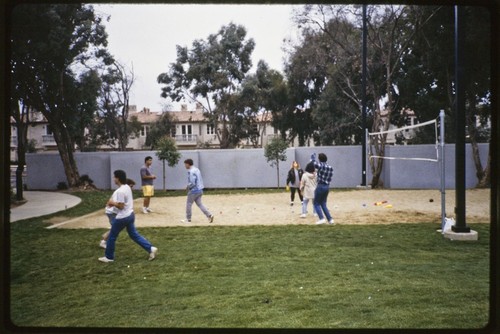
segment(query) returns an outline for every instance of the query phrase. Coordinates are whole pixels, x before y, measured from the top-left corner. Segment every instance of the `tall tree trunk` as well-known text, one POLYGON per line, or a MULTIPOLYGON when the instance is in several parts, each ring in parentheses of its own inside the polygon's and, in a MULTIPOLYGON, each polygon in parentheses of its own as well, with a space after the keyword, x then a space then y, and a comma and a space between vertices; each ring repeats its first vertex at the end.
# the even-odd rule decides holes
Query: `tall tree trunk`
POLYGON ((474 163, 476 171, 476 175, 478 182, 476 185, 477 188, 485 187, 489 186, 489 167, 491 158, 490 157, 490 153, 488 153, 488 159, 486 168, 484 170, 480 157, 480 153, 478 143, 477 141, 478 133, 476 125, 476 112, 477 114, 474 98, 470 98, 468 103, 469 107, 467 118, 467 124, 472 151, 472 156, 474 163))
MULTIPOLYGON (((371 184, 372 188, 379 188, 383 187, 383 180, 381 179, 381 175, 383 168, 384 162, 384 158, 375 158, 369 160, 372 173, 372 179, 371 184)), ((387 118, 385 122, 382 118, 380 107, 375 113, 374 119, 372 127, 372 132, 386 131, 389 126, 390 115, 392 112, 388 111, 387 116, 382 116, 387 118)), ((373 146, 374 146, 376 155, 381 157, 385 157, 385 148, 387 136, 386 134, 378 136, 378 140, 375 141, 373 146)))
POLYGON ((491 163, 491 150, 489 149, 488 153, 488 157, 487 164, 484 170, 483 176, 479 181, 477 185, 477 188, 485 188, 490 187, 491 183, 490 169, 491 163))
POLYGON ((68 187, 73 188, 78 186, 80 177, 76 162, 74 158, 73 145, 71 138, 67 129, 62 122, 57 122, 57 124, 51 123, 54 127, 53 131, 55 140, 57 144, 58 149, 63 165, 64 170, 68 184, 68 187))
POLYGON ((20 201, 24 199, 23 195, 24 185, 23 179, 24 167, 26 163, 27 132, 28 128, 29 118, 29 107, 23 106, 21 110, 16 111, 16 118, 17 138, 17 150, 18 162, 16 170, 16 200, 20 201))

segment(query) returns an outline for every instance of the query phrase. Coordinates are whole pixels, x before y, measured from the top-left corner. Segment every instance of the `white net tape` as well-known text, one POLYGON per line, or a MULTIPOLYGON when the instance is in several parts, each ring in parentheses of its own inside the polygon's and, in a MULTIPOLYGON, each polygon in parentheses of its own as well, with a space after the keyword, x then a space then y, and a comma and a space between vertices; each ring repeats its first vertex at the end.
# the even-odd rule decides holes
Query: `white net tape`
POLYGON ((394 160, 408 160, 437 162, 439 162, 438 139, 438 124, 437 119, 432 120, 421 123, 414 125, 397 128, 389 130, 376 132, 368 133, 367 139, 368 143, 367 147, 368 149, 368 157, 371 159, 377 158, 381 159, 394 160), (392 133, 399 133, 407 130, 411 130, 425 126, 433 125, 434 125, 435 133, 435 140, 436 158, 407 157, 382 156, 374 154, 372 154, 372 138, 378 138, 375 140, 378 140, 385 135, 392 133))

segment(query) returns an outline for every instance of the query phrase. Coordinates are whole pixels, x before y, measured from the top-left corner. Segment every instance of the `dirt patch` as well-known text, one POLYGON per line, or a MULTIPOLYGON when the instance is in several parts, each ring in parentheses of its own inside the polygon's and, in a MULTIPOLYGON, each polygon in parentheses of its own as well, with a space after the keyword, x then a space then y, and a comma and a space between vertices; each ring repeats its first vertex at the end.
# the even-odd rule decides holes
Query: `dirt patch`
MULTIPOLYGON (((382 224, 432 222, 440 223, 441 211, 440 191, 436 190, 354 190, 329 192, 328 207, 337 224, 382 224)), ((311 202, 308 207, 309 215, 305 218, 300 218, 301 206, 296 195, 295 206, 290 206, 290 193, 283 192, 273 194, 203 195, 203 202, 215 217, 214 222, 210 225, 223 226, 313 224, 318 220, 312 214, 311 202)), ((156 197, 151 199, 151 207, 155 212, 148 214, 141 214, 142 198, 136 199, 134 205, 136 216, 136 227, 208 226, 208 220, 194 204, 192 222, 188 224, 180 222, 185 216, 185 207, 186 197, 156 197)), ((490 219, 490 191, 486 189, 473 189, 466 192, 466 214, 468 223, 488 223, 490 219)), ((61 228, 107 228, 109 224, 103 209, 84 216, 75 218, 55 217, 47 222, 61 228)), ((446 190, 446 209, 448 217, 454 217, 455 191, 446 190)))

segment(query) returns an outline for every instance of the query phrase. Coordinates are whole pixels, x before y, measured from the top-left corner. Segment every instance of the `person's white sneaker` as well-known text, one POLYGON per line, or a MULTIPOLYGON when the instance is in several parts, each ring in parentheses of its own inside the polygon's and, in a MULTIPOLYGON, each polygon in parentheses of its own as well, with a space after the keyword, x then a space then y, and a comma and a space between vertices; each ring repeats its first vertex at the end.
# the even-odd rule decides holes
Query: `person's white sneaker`
POLYGON ((99 246, 104 249, 106 249, 106 244, 107 244, 105 240, 101 240, 99 246))
POLYGON ((108 263, 114 262, 114 260, 110 259, 109 259, 106 257, 101 257, 97 259, 101 262, 108 263))
POLYGON ((335 223, 334 224, 334 219, 333 218, 328 222, 330 225, 334 225, 335 223))
POLYGON ((152 213, 154 211, 152 210, 148 207, 147 206, 146 210, 148 213, 152 213))
POLYGON ((321 219, 315 223, 317 224, 315 225, 319 225, 327 223, 326 222, 326 220, 325 219, 321 219))
POLYGON ((149 213, 147 209, 148 208, 143 207, 142 210, 142 211, 144 214, 148 214, 149 213))
POLYGON ((156 253, 157 255, 158 249, 155 247, 151 247, 151 252, 150 252, 148 260, 151 261, 155 259, 156 257, 156 253))
POLYGON ((306 214, 302 214, 301 213, 300 218, 306 218, 307 215, 306 214))
POLYGON ((192 220, 187 220, 183 219, 179 222, 184 223, 190 223, 191 221, 192 220))

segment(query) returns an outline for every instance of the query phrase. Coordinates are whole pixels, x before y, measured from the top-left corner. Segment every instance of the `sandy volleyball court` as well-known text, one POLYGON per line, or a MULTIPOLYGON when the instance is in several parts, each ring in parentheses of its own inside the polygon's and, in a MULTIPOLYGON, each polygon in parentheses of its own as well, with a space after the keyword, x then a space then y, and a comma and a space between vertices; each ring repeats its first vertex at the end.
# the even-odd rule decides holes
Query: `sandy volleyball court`
MULTIPOLYGON (((440 199, 441 193, 437 190, 350 190, 346 191, 333 191, 329 194, 328 205, 336 224, 380 224, 433 222, 440 223, 441 208, 440 199)), ((311 203, 309 205, 307 218, 300 218, 301 206, 297 195, 294 206, 290 206, 290 194, 286 192, 281 193, 265 194, 211 195, 209 191, 203 197, 204 204, 215 216, 214 222, 210 225, 219 226, 309 224, 314 224, 318 219, 312 215, 311 203)), ((185 216, 185 207, 186 197, 154 197, 151 202, 154 212, 149 214, 141 214, 142 198, 137 198, 134 203, 137 227, 207 226, 209 225, 206 218, 194 204, 192 223, 181 223, 185 216)), ((467 223, 488 223, 490 219, 490 191, 486 189, 467 190, 466 200, 467 223)), ((55 217, 47 222, 58 228, 107 228, 109 224, 103 209, 78 218, 55 217)), ((446 190, 446 206, 447 216, 454 217, 455 194, 454 190, 446 190)))

